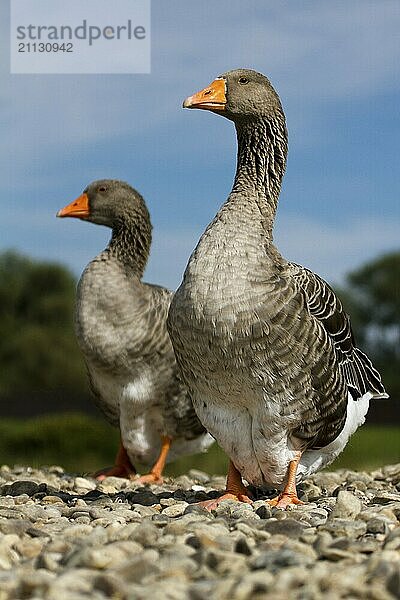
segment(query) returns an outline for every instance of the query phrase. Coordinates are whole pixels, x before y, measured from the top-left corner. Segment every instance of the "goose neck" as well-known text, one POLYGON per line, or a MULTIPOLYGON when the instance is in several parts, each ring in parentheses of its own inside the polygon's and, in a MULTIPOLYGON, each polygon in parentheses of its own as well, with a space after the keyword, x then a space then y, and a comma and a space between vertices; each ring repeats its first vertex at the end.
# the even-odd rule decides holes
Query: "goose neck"
POLYGON ((114 224, 112 231, 112 235, 107 251, 132 270, 141 278, 144 272, 147 263, 150 250, 151 240, 151 225, 144 220, 141 222, 136 215, 134 220, 124 219, 114 224))
POLYGON ((272 229, 286 163, 287 149, 287 134, 283 114, 281 118, 271 119, 260 119, 256 121, 244 121, 236 124, 238 146, 237 167, 234 183, 230 197, 231 201, 240 198, 256 202, 263 217, 264 227, 272 236, 272 229))

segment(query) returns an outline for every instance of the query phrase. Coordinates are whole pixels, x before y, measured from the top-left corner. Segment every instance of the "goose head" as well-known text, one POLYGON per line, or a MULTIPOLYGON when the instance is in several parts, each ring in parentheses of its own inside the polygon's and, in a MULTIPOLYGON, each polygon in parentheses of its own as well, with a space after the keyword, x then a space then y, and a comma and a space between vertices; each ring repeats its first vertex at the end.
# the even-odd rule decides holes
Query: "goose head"
POLYGON ((119 225, 123 221, 131 221, 137 219, 150 221, 150 217, 142 196, 133 188, 129 184, 118 180, 105 179, 95 181, 89 184, 78 198, 57 212, 57 217, 72 217, 77 218, 97 224, 107 226, 113 229, 119 225))
POLYGON ((273 119, 283 114, 281 103, 277 94, 267 77, 262 74, 250 69, 235 69, 218 76, 210 85, 186 99, 183 103, 183 108, 194 108, 212 111, 225 117, 235 122, 246 120, 273 119))

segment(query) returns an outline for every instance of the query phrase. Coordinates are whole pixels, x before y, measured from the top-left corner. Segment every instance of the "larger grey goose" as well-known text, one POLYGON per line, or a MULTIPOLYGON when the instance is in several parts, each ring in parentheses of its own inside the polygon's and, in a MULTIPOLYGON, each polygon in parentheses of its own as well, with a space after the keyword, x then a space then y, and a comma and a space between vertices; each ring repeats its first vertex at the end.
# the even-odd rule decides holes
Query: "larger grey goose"
POLYGON ((110 475, 132 478, 136 476, 135 461, 152 465, 151 471, 137 480, 143 483, 160 483, 165 462, 184 455, 204 451, 213 441, 197 418, 185 386, 179 377, 173 350, 166 327, 167 313, 173 293, 166 288, 142 282, 142 276, 149 256, 152 228, 148 211, 142 196, 128 184, 117 180, 99 180, 90 184, 78 198, 58 212, 58 217, 74 217, 112 228, 112 236, 107 248, 89 263, 79 281, 76 305, 76 334, 86 363, 92 390, 97 404, 111 423, 120 428, 121 442, 114 467, 97 473, 100 479, 110 475))
MULTIPOLYGON (((237 167, 233 188, 227 200, 203 234, 187 265, 183 280, 172 301, 168 319, 168 327, 177 358, 200 420, 230 457, 225 497, 251 501, 241 478, 257 486, 271 486, 283 491, 272 503, 283 509, 290 503, 298 503, 296 482, 330 463, 343 449, 352 433, 364 422, 370 399, 387 397, 379 375, 366 355, 355 346, 349 319, 336 295, 326 282, 309 270, 282 257, 273 242, 273 226, 287 155, 287 133, 284 113, 278 96, 267 78, 254 70, 238 69, 219 76, 211 85, 185 100, 184 107, 209 110, 234 121, 238 145, 237 167)), ((216 501, 208 503, 208 508, 215 507, 216 501)))

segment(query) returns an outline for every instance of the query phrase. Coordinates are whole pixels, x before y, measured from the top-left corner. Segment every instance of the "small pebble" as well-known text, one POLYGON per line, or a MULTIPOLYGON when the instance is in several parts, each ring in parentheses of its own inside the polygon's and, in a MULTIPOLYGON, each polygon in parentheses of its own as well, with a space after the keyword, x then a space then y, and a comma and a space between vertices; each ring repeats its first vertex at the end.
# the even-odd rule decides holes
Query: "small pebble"
POLYGON ((266 492, 252 489, 255 500, 253 505, 224 500, 212 513, 195 502, 218 497, 224 488, 225 478, 194 470, 176 479, 167 479, 163 485, 146 487, 118 478, 109 478, 100 483, 89 477, 71 476, 58 466, 42 469, 0 466, 0 600, 20 600, 24 598, 54 600, 73 600, 113 598, 117 600, 142 600, 164 598, 171 600, 230 600, 304 598, 366 598, 388 600, 399 597, 400 579, 400 465, 389 465, 371 472, 338 471, 317 473, 303 484, 303 495, 311 501, 284 511, 268 506, 266 492))
POLYGON ((339 491, 336 504, 331 514, 331 518, 356 518, 360 513, 362 508, 362 504, 359 498, 352 493, 342 490, 344 491, 339 491))
POLYGON ((169 506, 163 510, 161 514, 170 517, 178 517, 184 514, 185 510, 188 505, 188 503, 184 502, 180 502, 169 506))

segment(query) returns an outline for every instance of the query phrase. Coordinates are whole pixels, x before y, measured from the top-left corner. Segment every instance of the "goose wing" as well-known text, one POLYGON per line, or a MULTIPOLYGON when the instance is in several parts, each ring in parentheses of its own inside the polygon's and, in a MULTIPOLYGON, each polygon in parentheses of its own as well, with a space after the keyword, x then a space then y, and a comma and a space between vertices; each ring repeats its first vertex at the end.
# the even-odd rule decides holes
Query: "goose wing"
POLYGON ((356 346, 349 318, 345 312, 341 302, 332 289, 323 279, 309 270, 294 263, 290 263, 292 274, 304 296, 307 308, 312 316, 317 319, 328 335, 332 343, 340 370, 347 384, 348 389, 355 400, 369 392, 373 398, 388 398, 382 383, 380 375, 366 355, 356 346))

